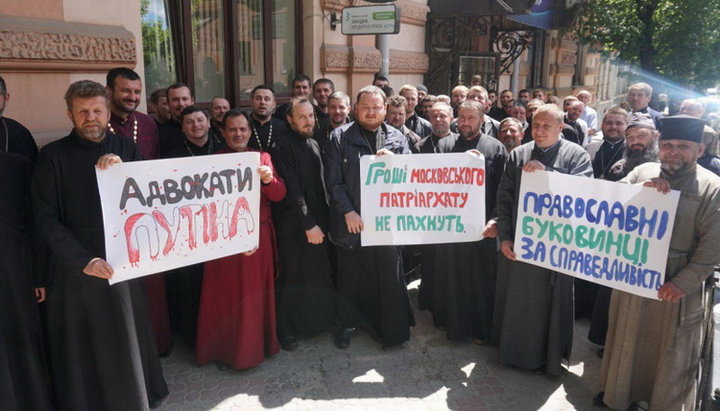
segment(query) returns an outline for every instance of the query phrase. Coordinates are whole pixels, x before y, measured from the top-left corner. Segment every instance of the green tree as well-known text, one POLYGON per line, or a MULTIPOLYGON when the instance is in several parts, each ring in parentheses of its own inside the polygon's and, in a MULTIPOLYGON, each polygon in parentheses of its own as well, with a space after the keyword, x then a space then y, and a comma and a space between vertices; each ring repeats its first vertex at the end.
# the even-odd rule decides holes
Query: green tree
POLYGON ((645 71, 658 74, 674 81, 696 89, 716 86, 720 81, 720 0, 585 0, 575 28, 578 37, 603 53, 616 55, 621 61, 637 65, 645 71))

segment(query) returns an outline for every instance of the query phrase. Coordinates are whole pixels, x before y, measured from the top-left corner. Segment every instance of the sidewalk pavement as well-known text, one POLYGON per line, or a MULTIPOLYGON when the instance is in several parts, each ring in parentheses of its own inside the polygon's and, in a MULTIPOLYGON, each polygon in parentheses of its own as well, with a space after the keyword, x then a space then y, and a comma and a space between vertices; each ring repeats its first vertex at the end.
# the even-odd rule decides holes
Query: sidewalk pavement
MULTIPOLYGON (((255 368, 241 371, 220 371, 214 365, 196 366, 193 355, 186 347, 178 345, 170 356, 161 361, 170 394, 159 410, 250 410, 278 408, 290 410, 475 410, 593 410, 592 398, 600 389, 598 378, 601 360, 596 356, 597 346, 587 342, 588 320, 576 321, 573 353, 569 366, 560 378, 554 378, 504 366, 497 362, 498 351, 494 347, 477 345, 470 341, 462 342, 449 342, 443 332, 433 327, 430 313, 415 309, 417 325, 411 329, 411 340, 400 347, 385 351, 364 332, 356 332, 348 349, 336 349, 328 332, 311 339, 301 339, 295 352, 282 351, 255 368)), ((412 303, 417 307, 417 280, 409 285, 412 303)))

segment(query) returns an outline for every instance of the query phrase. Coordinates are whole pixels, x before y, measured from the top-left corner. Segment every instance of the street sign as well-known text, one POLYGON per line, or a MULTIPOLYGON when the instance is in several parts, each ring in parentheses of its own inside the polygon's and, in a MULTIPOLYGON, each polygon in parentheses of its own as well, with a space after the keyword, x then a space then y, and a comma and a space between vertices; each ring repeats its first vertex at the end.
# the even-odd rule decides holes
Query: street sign
POLYGON ((341 28, 342 26, 342 34, 347 35, 398 34, 400 27, 400 11, 396 5, 379 5, 374 6, 345 7, 342 11, 341 28))

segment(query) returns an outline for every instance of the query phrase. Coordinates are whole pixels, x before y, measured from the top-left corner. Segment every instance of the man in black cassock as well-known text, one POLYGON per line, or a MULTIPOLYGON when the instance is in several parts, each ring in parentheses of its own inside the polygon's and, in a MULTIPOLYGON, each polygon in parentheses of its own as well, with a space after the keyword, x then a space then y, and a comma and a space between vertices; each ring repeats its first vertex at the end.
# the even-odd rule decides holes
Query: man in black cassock
POLYGON ((276 103, 273 89, 266 85, 259 85, 254 87, 250 94, 251 102, 251 129, 252 133, 247 146, 252 149, 273 154, 278 143, 287 133, 287 127, 285 119, 279 119, 272 115, 276 107, 276 103))
POLYGON ((500 363, 555 376, 560 375, 562 358, 568 359, 572 348, 573 328, 573 277, 515 260, 513 249, 518 205, 518 198, 523 171, 528 172, 543 170, 581 176, 592 177, 593 170, 589 154, 579 145, 560 138, 564 114, 556 105, 546 104, 537 109, 533 117, 533 142, 516 147, 509 155, 497 194, 496 218, 502 256, 499 256, 495 309, 493 323, 494 338, 499 339, 500 363))
POLYGON ((348 116, 349 114, 351 105, 349 96, 341 91, 334 91, 328 98, 327 108, 328 120, 326 125, 318 127, 316 124, 313 138, 317 141, 323 155, 327 150, 328 145, 330 141, 330 135, 333 130, 351 121, 348 116))
POLYGON ((508 154, 503 144, 495 138, 480 132, 484 119, 484 109, 480 102, 467 100, 458 107, 458 130, 461 134, 443 138, 439 143, 439 152, 444 153, 460 153, 471 151, 482 154, 485 160, 485 214, 486 224, 482 241, 442 244, 436 244, 433 274, 433 293, 431 310, 434 322, 437 327, 446 329, 447 337, 452 340, 471 338, 480 345, 490 338, 496 278, 497 253, 495 213, 496 193, 508 154))
POLYGON ((140 156, 137 147, 130 139, 107 132, 109 116, 107 91, 101 84, 86 79, 72 84, 65 95, 69 116, 75 127, 69 135, 44 147, 39 154, 32 183, 33 202, 36 230, 52 251, 51 265, 54 275, 48 290, 48 329, 50 345, 50 355, 58 410, 140 410, 159 405, 168 392, 162 373, 147 310, 147 301, 143 281, 131 280, 110 286, 107 281, 112 275, 113 269, 105 260, 103 224, 95 167, 103 168, 117 162, 138 160, 140 156))
POLYGON ((379 246, 361 247, 360 234, 363 228, 363 221, 360 215, 360 156, 365 155, 410 154, 406 138, 397 130, 384 124, 386 109, 386 95, 376 86, 367 86, 360 90, 355 108, 356 121, 336 129, 332 133, 328 151, 325 160, 325 181, 330 200, 331 222, 330 238, 337 247, 338 261, 337 285, 338 307, 338 328, 334 342, 339 349, 348 347, 355 327, 360 326, 379 337, 385 347, 401 344, 409 339, 409 328, 414 322, 410 303, 401 268, 398 246, 379 246))
POLYGON ((33 258, 32 251, 32 222, 29 186, 33 164, 29 159, 19 154, 0 152, 0 175, 13 177, 0 179, 0 247, 3 251, 0 255, 0 410, 51 410, 50 399, 46 376, 45 356, 41 342, 42 337, 36 302, 33 293, 34 285, 32 275, 33 258))
MULTIPOLYGON (((440 102, 436 102, 429 111, 429 120, 431 124, 432 130, 431 134, 423 138, 416 144, 415 151, 420 154, 431 154, 440 153, 440 141, 446 138, 459 136, 450 130, 451 124, 453 121, 453 108, 446 103, 440 102)), ((421 280, 418 291, 418 304, 420 309, 432 309, 433 297, 435 292, 433 282, 435 275, 435 250, 436 246, 432 244, 417 245, 420 255, 420 274, 421 280)))
POLYGON ((170 119, 159 126, 158 131, 159 140, 158 141, 158 158, 165 158, 170 157, 170 153, 178 147, 182 145, 185 138, 182 128, 181 121, 181 114, 184 109, 190 106, 194 105, 194 97, 189 87, 182 83, 174 83, 168 87, 166 92, 168 105, 170 110, 170 119))
POLYGON ((16 153, 25 156, 33 163, 37 160, 38 150, 35 140, 28 129, 18 122, 2 115, 10 99, 10 94, 7 89, 5 80, 0 75, 0 152, 7 152, 16 153))
MULTIPOLYGON (((166 285, 169 313, 173 333, 179 334, 189 347, 195 347, 197 335, 197 324, 203 278, 203 262, 168 271, 166 277, 166 285)), ((225 147, 210 137, 210 120, 208 115, 200 106, 192 105, 183 109, 179 118, 184 136, 183 141, 167 153, 167 157, 174 158, 189 157, 210 155, 225 147)))
POLYGON ((335 314, 333 281, 329 250, 330 244, 325 238, 329 228, 329 213, 323 179, 323 167, 320 147, 316 140, 312 138, 315 124, 312 104, 305 98, 291 100, 287 113, 287 120, 291 128, 278 145, 274 159, 278 172, 285 182, 287 193, 282 203, 275 208, 274 219, 277 235, 279 268, 280 272, 277 281, 277 317, 278 337, 282 348, 291 351, 297 348, 296 335, 310 335, 332 330, 335 314))

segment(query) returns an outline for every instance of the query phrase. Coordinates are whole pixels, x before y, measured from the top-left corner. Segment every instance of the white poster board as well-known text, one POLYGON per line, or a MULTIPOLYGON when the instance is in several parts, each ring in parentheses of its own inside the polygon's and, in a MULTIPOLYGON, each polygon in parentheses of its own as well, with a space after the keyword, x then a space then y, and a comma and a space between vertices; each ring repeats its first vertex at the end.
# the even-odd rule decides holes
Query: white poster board
POLYGON ((361 179, 361 215, 364 226, 361 236, 362 246, 448 243, 476 241, 481 239, 485 224, 485 162, 483 157, 464 153, 442 154, 365 156, 360 159, 361 179))
POLYGON ((644 297, 657 299, 657 291, 664 282, 667 257, 679 196, 676 190, 664 195, 653 188, 591 179, 554 172, 537 171, 531 173, 523 172, 518 203, 514 249, 517 260, 644 297))
POLYGON ((106 260, 115 269, 110 284, 239 253, 253 249, 258 246, 260 182, 257 170, 260 164, 260 153, 234 153, 218 155, 133 162, 114 165, 105 170, 96 169, 103 214, 106 260))

